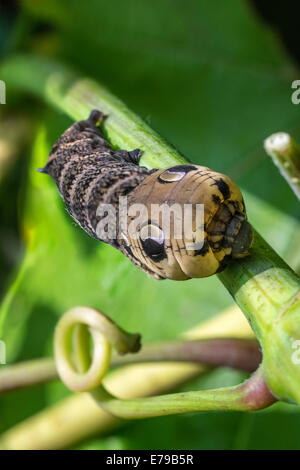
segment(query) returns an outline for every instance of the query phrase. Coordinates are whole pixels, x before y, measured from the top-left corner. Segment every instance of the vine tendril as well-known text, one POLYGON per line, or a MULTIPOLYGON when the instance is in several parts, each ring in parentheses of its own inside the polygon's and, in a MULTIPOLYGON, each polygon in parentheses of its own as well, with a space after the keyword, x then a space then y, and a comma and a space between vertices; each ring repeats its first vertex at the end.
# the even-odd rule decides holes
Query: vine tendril
POLYGON ((55 331, 54 342, 54 350, 57 370, 60 377, 67 387, 72 390, 81 392, 93 390, 100 386, 103 379, 109 368, 112 347, 114 347, 119 354, 124 354, 128 352, 137 352, 140 348, 140 335, 127 333, 103 313, 95 309, 88 307, 75 307, 66 312, 61 318, 58 323, 55 331), (93 352, 91 353, 88 332, 91 336, 93 341, 93 352), (70 344, 73 336, 73 357, 71 354, 71 349, 70 344))
POLYGON ((139 351, 140 345, 140 335, 127 333, 101 312, 95 309, 87 307, 76 307, 65 313, 59 321, 56 328, 54 339, 54 348, 57 371, 61 379, 71 390, 84 392, 88 391, 102 408, 119 417, 130 419, 157 416, 195 411, 204 411, 221 409, 242 410, 261 409, 274 403, 275 399, 269 390, 265 381, 263 368, 259 367, 255 373, 245 382, 237 386, 210 390, 174 394, 125 400, 114 396, 102 386, 102 380, 109 368, 112 347, 120 354, 139 351), (89 338, 90 333, 94 344, 92 355, 89 338), (71 355, 71 342, 73 338, 73 355, 71 355))

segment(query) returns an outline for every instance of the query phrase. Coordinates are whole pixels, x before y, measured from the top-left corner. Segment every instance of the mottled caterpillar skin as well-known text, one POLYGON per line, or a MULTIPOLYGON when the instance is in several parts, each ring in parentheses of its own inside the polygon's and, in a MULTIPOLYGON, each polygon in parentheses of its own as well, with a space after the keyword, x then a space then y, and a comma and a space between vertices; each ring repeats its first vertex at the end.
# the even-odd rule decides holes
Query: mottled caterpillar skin
MULTIPOLYGON (((128 208, 133 204, 143 204, 148 207, 152 204, 204 204, 204 224, 201 228, 204 239, 203 247, 198 250, 187 249, 187 240, 164 236, 160 216, 143 220, 139 225, 140 235, 136 238, 118 232, 116 237, 105 241, 118 249, 144 271, 157 279, 183 280, 195 277, 206 277, 223 270, 231 259, 246 256, 252 241, 252 230, 247 220, 244 202, 240 190, 230 178, 207 168, 190 164, 180 165, 164 170, 149 170, 138 165, 142 152, 138 149, 128 152, 124 150, 113 150, 101 134, 97 124, 105 116, 95 109, 87 120, 78 122, 65 131, 53 147, 45 167, 41 171, 50 175, 55 181, 69 213, 80 226, 91 236, 102 241, 97 234, 97 226, 101 218, 96 212, 100 203, 112 204, 118 212, 119 196, 127 196, 128 208), (150 226, 151 236, 147 234, 150 226)), ((128 215, 128 223, 132 219, 128 215)))

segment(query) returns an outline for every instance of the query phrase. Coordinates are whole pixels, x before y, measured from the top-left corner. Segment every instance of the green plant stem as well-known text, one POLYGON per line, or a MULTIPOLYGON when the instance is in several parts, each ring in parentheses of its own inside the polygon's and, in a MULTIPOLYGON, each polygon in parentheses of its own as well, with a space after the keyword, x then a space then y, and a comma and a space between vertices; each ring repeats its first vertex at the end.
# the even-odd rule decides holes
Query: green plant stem
POLYGON ((256 340, 250 339, 228 338, 218 338, 213 339, 186 341, 172 341, 159 344, 149 345, 144 348, 137 354, 129 356, 119 357, 115 357, 111 364, 118 367, 124 364, 150 362, 170 361, 181 362, 199 362, 203 364, 213 366, 228 367, 245 372, 254 372, 258 367, 262 359, 259 344, 256 340))
POLYGON ((263 360, 266 380, 272 391, 278 398, 291 402, 300 403, 300 367, 293 359, 295 351, 294 346, 300 335, 300 279, 291 269, 260 236, 256 231, 254 233, 255 240, 249 257, 231 263, 228 269, 219 275, 220 279, 231 294, 246 316, 260 343, 263 351, 263 360))
MULTIPOLYGON (((230 292, 245 314, 256 333, 263 349, 265 378, 273 393, 279 398, 290 401, 300 403, 300 367, 292 361, 294 341, 300 338, 300 280, 292 270, 284 263, 267 243, 256 234, 254 244, 248 257, 231 263, 219 278, 230 292)), ((23 91, 30 91, 51 103, 74 119, 86 119, 92 108, 97 108, 108 115, 104 127, 104 132, 111 145, 129 150, 138 147, 144 152, 141 163, 149 167, 163 168, 185 162, 181 155, 103 86, 88 79, 81 79, 63 66, 38 57, 28 56, 19 56, 12 58, 3 65, 0 71, 2 79, 23 91)))
MULTIPOLYGON (((166 342, 159 344, 147 345, 138 353, 132 355, 122 356, 116 356, 112 358, 111 367, 114 368, 132 364, 152 362, 193 362, 213 366, 225 366, 245 372, 252 372, 256 370, 261 361, 261 355, 257 341, 252 339, 224 338, 207 340, 179 341, 166 342)), ((4 366, 0 366, 0 393, 2 393, 47 382, 58 378, 57 369, 54 361, 51 357, 22 362, 14 365, 4 366)))
POLYGON ((44 359, 39 359, 22 362, 12 365, 6 365, 0 366, 0 393, 27 387, 37 384, 45 383, 57 378, 57 371, 53 358, 42 358, 44 359))
POLYGON ((181 393, 129 400, 121 400, 114 397, 101 386, 91 394, 99 405, 104 409, 114 415, 122 418, 131 419, 136 419, 153 417, 190 412, 195 412, 217 410, 253 411, 265 408, 273 404, 276 400, 272 395, 265 381, 263 372, 260 367, 246 382, 237 386, 212 390, 181 393))

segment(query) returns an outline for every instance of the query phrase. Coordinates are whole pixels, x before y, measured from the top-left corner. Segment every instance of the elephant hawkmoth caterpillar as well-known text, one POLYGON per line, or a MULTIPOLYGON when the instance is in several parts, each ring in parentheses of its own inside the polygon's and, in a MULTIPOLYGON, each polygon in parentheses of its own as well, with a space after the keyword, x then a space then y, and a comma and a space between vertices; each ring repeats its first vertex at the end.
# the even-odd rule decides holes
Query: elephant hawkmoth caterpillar
MULTIPOLYGON (((82 228, 92 237, 110 244, 119 250, 144 271, 157 279, 166 279, 183 280, 195 277, 206 277, 223 270, 231 259, 246 256, 252 241, 252 229, 247 220, 245 207, 241 193, 237 185, 228 177, 204 167, 191 164, 180 165, 162 170, 150 170, 138 165, 142 152, 138 149, 130 151, 112 149, 101 133, 97 125, 105 116, 99 111, 93 110, 88 119, 74 124, 63 133, 51 150, 46 166, 39 171, 49 174, 55 181, 69 213, 82 228), (118 223, 115 236, 103 238, 99 234, 98 226, 105 214, 99 212, 100 205, 111 205, 119 217, 119 198, 127 196, 127 209, 137 204, 148 208, 152 205, 169 204, 176 204, 180 206, 201 204, 204 208, 202 226, 196 226, 192 218, 193 231, 202 237, 202 245, 191 249, 186 237, 176 238, 171 233, 167 236, 161 223, 161 214, 149 216, 149 211, 139 222, 135 237, 130 233, 122 231, 122 226, 118 223)), ((127 214, 127 223, 132 217, 127 214)))

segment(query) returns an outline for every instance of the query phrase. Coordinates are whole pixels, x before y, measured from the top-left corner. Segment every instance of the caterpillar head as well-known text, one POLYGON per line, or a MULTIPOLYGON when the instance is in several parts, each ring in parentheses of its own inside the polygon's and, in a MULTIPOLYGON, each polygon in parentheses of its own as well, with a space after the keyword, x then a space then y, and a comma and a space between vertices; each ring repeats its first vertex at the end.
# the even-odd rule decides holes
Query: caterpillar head
POLYGON ((183 280, 196 277, 207 277, 223 270, 231 259, 247 256, 252 240, 252 229, 247 220, 244 202, 240 190, 230 178, 205 167, 190 165, 180 165, 168 169, 155 171, 144 179, 128 196, 127 232, 120 232, 120 248, 132 261, 154 277, 160 279, 183 280))

